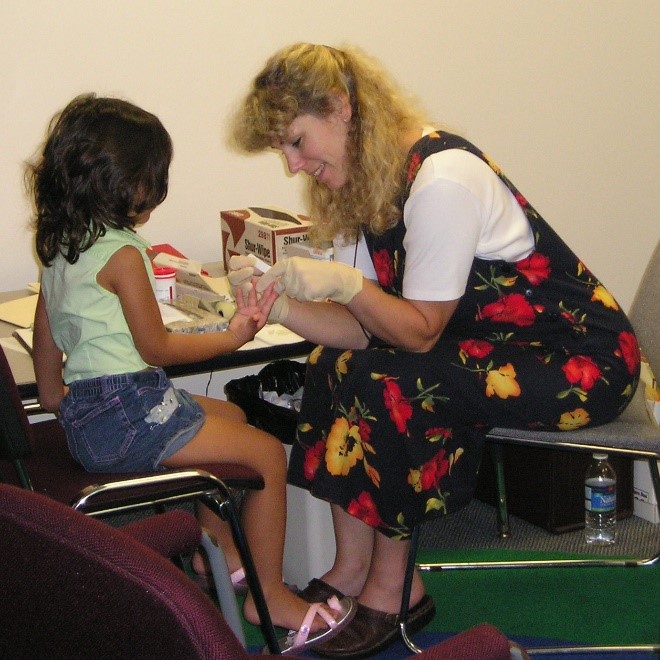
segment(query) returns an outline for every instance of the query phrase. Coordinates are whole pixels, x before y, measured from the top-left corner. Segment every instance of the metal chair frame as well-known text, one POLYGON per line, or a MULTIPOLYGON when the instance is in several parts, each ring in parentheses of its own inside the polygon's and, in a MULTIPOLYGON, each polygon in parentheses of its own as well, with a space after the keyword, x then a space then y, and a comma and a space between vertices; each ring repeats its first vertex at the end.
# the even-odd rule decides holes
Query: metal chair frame
MULTIPOLYGON (((72 508, 91 516, 100 516, 193 500, 199 500, 230 525, 232 533, 260 619, 262 632, 271 653, 280 654, 279 645, 248 545, 243 532, 230 488, 224 481, 201 469, 180 469, 124 480, 90 485, 82 490, 79 497, 72 503, 72 508), (148 499, 134 497, 134 490, 153 487, 159 487, 148 499)), ((222 611, 235 633, 240 631, 239 640, 245 645, 244 638, 227 568, 222 553, 206 534, 201 543, 208 556, 222 611)), ((244 482, 234 486, 246 486, 244 482)))

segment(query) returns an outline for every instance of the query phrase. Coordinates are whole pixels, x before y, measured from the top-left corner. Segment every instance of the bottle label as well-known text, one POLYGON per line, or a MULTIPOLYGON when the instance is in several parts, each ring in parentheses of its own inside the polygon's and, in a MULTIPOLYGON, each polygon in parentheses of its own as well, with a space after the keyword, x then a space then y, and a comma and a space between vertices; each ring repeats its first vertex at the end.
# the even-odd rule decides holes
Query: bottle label
POLYGON ((585 485, 585 510, 600 513, 613 512, 616 508, 616 487, 614 483, 610 485, 596 486, 585 485))

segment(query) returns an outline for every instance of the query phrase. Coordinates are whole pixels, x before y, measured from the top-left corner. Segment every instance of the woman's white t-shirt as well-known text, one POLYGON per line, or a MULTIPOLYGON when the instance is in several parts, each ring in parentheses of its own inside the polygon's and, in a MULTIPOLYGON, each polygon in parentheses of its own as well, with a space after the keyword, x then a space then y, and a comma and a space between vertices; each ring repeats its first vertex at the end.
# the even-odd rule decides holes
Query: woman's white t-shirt
MULTIPOLYGON (((517 261, 529 255, 534 247, 533 233, 524 213, 512 193, 487 164, 475 155, 460 149, 449 149, 431 155, 423 161, 404 207, 405 239, 406 259, 402 295, 408 299, 430 301, 457 300, 464 294, 473 259, 517 261)), ((362 236, 357 246, 335 243, 335 260, 361 268, 365 277, 376 280, 376 274, 362 236)))

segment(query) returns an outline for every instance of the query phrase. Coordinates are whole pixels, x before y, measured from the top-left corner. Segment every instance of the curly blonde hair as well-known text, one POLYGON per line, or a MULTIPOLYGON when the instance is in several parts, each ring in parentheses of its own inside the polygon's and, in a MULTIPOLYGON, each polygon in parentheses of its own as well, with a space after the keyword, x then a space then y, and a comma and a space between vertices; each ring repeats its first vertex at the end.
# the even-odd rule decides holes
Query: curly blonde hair
POLYGON ((401 215, 396 203, 402 189, 405 157, 401 147, 401 139, 404 132, 427 124, 424 113, 402 91, 380 64, 355 47, 336 48, 306 43, 297 43, 286 47, 274 54, 255 78, 249 91, 234 119, 230 134, 236 146, 248 152, 258 152, 274 146, 282 141, 291 122, 300 114, 310 114, 325 118, 334 111, 337 94, 345 94, 350 102, 352 115, 347 144, 350 172, 347 183, 338 190, 330 190, 310 176, 307 182, 307 195, 310 215, 315 221, 310 237, 315 242, 337 238, 353 241, 362 225, 376 235, 395 225, 401 215))

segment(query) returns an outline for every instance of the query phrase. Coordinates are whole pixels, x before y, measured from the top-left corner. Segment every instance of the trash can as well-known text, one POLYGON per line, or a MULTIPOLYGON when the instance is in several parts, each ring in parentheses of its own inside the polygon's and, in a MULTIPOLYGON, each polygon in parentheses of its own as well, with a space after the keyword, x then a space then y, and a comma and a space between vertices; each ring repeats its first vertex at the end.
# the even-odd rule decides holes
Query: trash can
POLYGON ((293 395, 304 385, 306 364, 290 360, 278 360, 267 365, 256 375, 251 375, 229 381, 225 386, 225 393, 227 400, 234 403, 243 409, 246 414, 249 423, 277 437, 282 443, 291 444, 295 443, 298 413, 295 409, 289 408, 264 400, 263 392, 275 392, 280 396, 284 394, 293 395))
MULTIPOLYGON (((327 502, 312 497, 307 490, 287 485, 287 518, 283 566, 284 579, 289 583, 304 586, 313 578, 324 574, 332 567, 335 555, 334 531, 330 509, 327 502)), ((275 392, 279 395, 296 393, 304 384, 306 365, 297 361, 281 360, 268 364, 256 375, 250 375, 229 381, 225 386, 225 394, 228 400, 240 406, 245 412, 249 423, 268 432, 284 443, 288 458, 291 449, 288 445, 295 444, 298 412, 262 399, 263 392, 275 392)))

